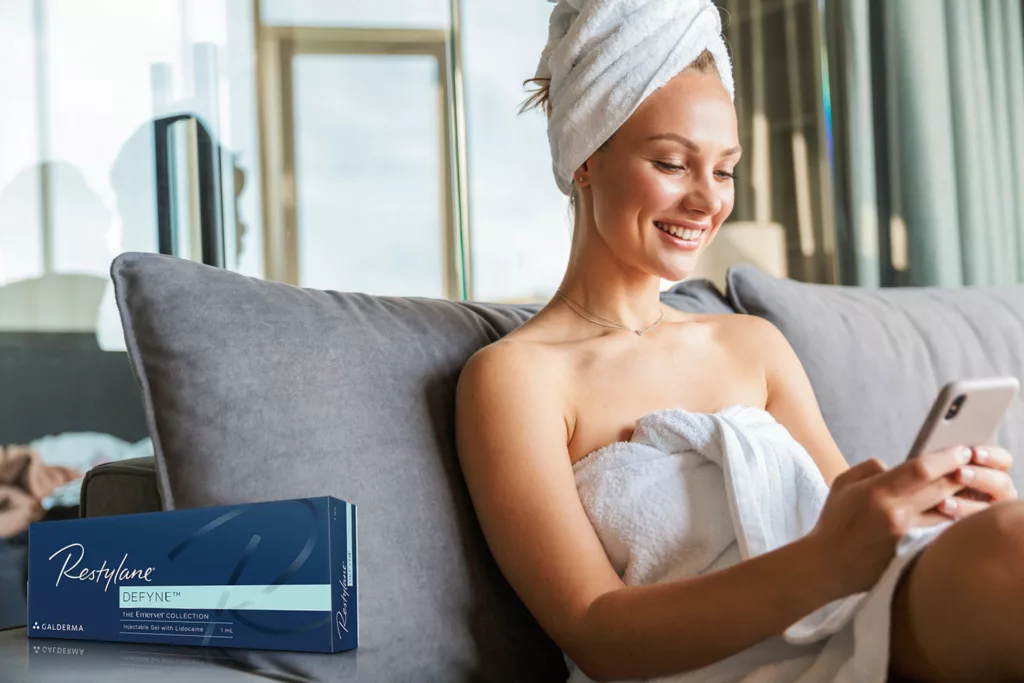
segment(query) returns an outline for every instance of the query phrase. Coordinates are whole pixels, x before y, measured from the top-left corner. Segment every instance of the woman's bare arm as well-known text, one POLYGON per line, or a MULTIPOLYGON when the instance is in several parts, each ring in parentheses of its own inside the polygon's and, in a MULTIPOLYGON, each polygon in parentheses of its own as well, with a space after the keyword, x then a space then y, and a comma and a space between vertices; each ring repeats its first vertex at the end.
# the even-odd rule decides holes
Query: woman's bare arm
POLYGON ((757 317, 743 316, 745 324, 753 329, 742 338, 757 340, 757 347, 762 357, 767 388, 767 409, 808 452, 817 465, 829 487, 849 466, 830 433, 822 415, 806 371, 784 335, 770 322, 757 317))
POLYGON ((542 627, 588 676, 597 680, 655 677, 699 668, 738 652, 780 632, 806 614, 837 597, 826 548, 815 534, 777 550, 710 575, 640 587, 626 587, 610 564, 580 502, 567 449, 568 434, 557 369, 546 367, 542 353, 514 341, 487 347, 471 359, 460 378, 457 395, 456 429, 459 458, 480 523, 490 548, 505 576, 542 627))

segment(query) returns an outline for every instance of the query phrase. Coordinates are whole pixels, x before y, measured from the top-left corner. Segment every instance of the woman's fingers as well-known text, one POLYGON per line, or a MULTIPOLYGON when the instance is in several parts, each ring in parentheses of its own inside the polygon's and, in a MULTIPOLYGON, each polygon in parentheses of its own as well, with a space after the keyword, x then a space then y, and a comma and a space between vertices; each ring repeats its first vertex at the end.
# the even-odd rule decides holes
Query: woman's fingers
POLYGON ((946 520, 957 517, 959 500, 954 496, 965 487, 954 475, 973 457, 971 449, 958 447, 925 454, 906 461, 884 475, 889 480, 884 484, 896 512, 905 519, 914 519, 913 526, 936 524, 934 517, 946 520))
POLYGON ((905 520, 915 520, 911 526, 930 526, 947 520, 967 517, 987 508, 991 502, 1015 498, 1017 494, 1012 481, 1006 471, 1012 466, 1013 459, 1007 451, 994 445, 976 448, 956 447, 926 454, 904 462, 888 471, 876 461, 868 461, 850 469, 834 482, 833 488, 841 488, 854 482, 878 476, 877 484, 891 513, 905 520))
POLYGON ((934 510, 948 517, 954 517, 959 500, 955 495, 963 489, 964 485, 957 481, 953 477, 945 476, 931 482, 925 486, 905 494, 906 505, 916 514, 934 510))
POLYGON ((959 499, 957 499, 957 509, 950 513, 941 513, 935 510, 929 511, 922 514, 915 526, 920 527, 929 527, 950 522, 952 520, 958 519, 968 513, 968 509, 959 507, 959 499))
POLYGON ((1011 454, 1004 449, 997 446, 987 445, 973 448, 973 462, 980 466, 1003 471, 1009 471, 1013 463, 1013 458, 1011 454))
POLYGON ((876 458, 872 458, 854 465, 840 474, 833 482, 831 488, 833 490, 839 490, 856 482, 868 479, 886 471, 886 467, 881 461, 876 458))
MULTIPOLYGON (((943 517, 948 521, 949 519, 958 520, 970 516, 986 509, 990 506, 989 502, 958 497, 948 499, 949 505, 940 504, 939 509, 943 517)), ((935 513, 926 513, 932 515, 935 513)))
POLYGON ((891 494, 901 497, 906 496, 916 490, 923 489, 955 472, 971 460, 972 452, 970 448, 955 447, 948 449, 925 454, 902 463, 883 475, 891 494))
POLYGON ((964 486, 980 493, 990 496, 993 501, 999 501, 1017 498, 1017 492, 1009 474, 1002 470, 985 467, 965 466, 960 468, 955 476, 958 482, 964 486))

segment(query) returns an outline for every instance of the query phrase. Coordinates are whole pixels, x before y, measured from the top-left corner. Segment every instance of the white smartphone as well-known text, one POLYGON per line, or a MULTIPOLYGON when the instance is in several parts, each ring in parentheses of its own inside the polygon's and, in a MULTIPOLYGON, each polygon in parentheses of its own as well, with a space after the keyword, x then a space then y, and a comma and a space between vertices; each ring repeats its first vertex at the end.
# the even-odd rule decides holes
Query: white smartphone
POLYGON ((947 449, 956 446, 975 447, 991 443, 1004 416, 1019 390, 1019 381, 1012 376, 952 381, 943 387, 921 427, 907 458, 916 458, 923 454, 947 449))

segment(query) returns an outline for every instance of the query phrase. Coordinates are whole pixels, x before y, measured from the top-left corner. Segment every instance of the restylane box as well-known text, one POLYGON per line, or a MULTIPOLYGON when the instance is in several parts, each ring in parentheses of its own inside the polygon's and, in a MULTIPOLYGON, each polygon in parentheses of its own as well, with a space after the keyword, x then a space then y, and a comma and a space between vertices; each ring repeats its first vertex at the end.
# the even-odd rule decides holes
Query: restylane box
POLYGON ((39 523, 31 524, 29 538, 28 637, 157 643, 315 652, 337 652, 358 647, 358 556, 356 506, 332 497, 302 499, 39 523))

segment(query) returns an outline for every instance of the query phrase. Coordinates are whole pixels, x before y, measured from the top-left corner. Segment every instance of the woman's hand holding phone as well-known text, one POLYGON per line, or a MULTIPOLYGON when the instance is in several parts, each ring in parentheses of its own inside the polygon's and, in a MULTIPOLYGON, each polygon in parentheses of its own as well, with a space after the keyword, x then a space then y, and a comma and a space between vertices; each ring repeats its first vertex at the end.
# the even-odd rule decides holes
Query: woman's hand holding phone
POLYGON ((973 459, 971 450, 955 447, 924 454, 888 470, 877 458, 853 466, 835 480, 811 537, 819 540, 835 570, 829 574, 837 579, 836 595, 847 595, 867 590, 876 582, 893 556, 898 541, 912 528, 933 525, 946 521, 958 511, 949 507, 948 501, 957 501, 952 507, 961 508, 955 496, 965 487, 957 478, 957 473, 973 459))
POLYGON ((905 461, 888 470, 877 458, 853 466, 835 480, 811 538, 817 539, 835 570, 837 595, 846 595, 866 590, 877 580, 893 556, 898 541, 912 528, 928 526, 972 515, 994 503, 1018 496, 1009 473, 1014 458, 1004 449, 990 444, 1001 420, 1019 390, 1019 382, 1012 376, 951 382, 940 391, 905 461))
POLYGON ((921 427, 908 455, 908 462, 923 457, 922 453, 939 452, 952 448, 966 448, 972 453, 969 462, 957 470, 952 477, 965 488, 938 511, 954 518, 968 516, 984 509, 992 503, 1017 497, 1013 482, 1008 473, 1013 463, 1011 454, 996 445, 980 445, 990 443, 1000 423, 1019 391, 1019 380, 1010 376, 950 381, 941 389, 921 427))
POLYGON ((993 445, 972 448, 972 462, 960 468, 956 474, 957 481, 966 488, 957 495, 956 504, 958 508, 954 516, 958 518, 970 515, 985 509, 992 503, 1016 499, 1018 494, 1009 472, 1013 464, 1013 456, 1004 449, 993 445))

